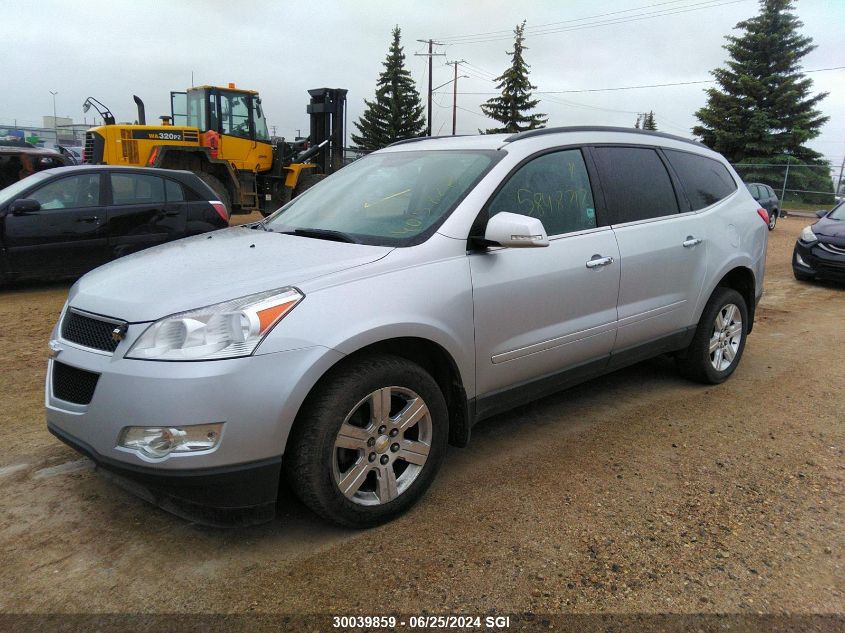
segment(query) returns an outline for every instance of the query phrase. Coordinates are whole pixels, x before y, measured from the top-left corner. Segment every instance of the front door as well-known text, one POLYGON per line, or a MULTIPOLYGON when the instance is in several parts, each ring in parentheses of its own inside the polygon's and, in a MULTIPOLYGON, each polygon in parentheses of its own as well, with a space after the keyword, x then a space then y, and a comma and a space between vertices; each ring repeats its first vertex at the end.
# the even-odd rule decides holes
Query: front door
POLYGON ((592 369, 603 368, 612 348, 616 331, 616 306, 620 276, 619 252, 612 230, 597 221, 591 186, 581 150, 568 149, 542 155, 527 162, 514 173, 489 204, 485 212, 488 217, 504 211, 529 215, 541 220, 551 241, 548 247, 523 248, 493 248, 470 255, 475 315, 477 383, 479 400, 500 395, 508 388, 520 385, 530 391, 547 380, 553 381, 566 370, 589 365, 592 369))

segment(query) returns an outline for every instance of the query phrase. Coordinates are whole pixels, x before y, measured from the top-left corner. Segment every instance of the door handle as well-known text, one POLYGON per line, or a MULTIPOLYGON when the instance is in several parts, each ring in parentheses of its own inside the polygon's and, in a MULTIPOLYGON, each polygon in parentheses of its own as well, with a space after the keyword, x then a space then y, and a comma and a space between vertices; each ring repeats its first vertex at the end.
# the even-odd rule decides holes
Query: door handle
POLYGON ((600 255, 596 254, 591 259, 586 262, 586 267, 589 269, 593 269, 609 265, 614 261, 613 257, 604 257, 600 255))
POLYGON ((685 248, 691 248, 701 243, 702 239, 691 236, 687 236, 686 240, 681 244, 685 248))
POLYGON ((77 219, 77 222, 81 222, 92 223, 100 221, 98 216, 85 216, 77 219))

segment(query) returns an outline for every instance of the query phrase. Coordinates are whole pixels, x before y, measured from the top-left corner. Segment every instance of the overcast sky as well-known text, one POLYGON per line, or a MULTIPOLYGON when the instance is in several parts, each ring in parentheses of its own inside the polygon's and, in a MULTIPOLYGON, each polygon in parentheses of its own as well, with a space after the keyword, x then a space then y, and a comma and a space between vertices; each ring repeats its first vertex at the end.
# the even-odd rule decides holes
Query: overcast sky
MULTIPOLYGON (((145 100, 148 121, 169 112, 169 92, 198 84, 235 84, 260 91, 269 122, 281 136, 292 137, 299 128, 307 135, 307 89, 328 86, 349 89, 349 128, 363 111, 365 97, 371 99, 395 23, 401 27, 407 65, 423 95, 427 82, 427 60, 413 54, 427 50, 417 39, 438 38, 451 45, 436 48, 447 56, 434 58, 434 85, 453 78, 446 61, 466 60, 472 66, 460 67, 459 94, 496 91, 489 77, 500 74, 508 64, 514 26, 525 18, 529 29, 554 22, 551 33, 528 36, 525 56, 538 91, 568 91, 708 80, 710 70, 725 62, 724 38, 739 21, 758 13, 757 0, 569 0, 516 2, 497 0, 403 2, 384 0, 297 2, 186 0, 163 2, 124 0, 6 0, 2 3, 4 44, 0 64, 3 97, 0 101, 0 125, 41 125, 41 116, 52 114, 52 91, 56 91, 57 114, 83 121, 81 105, 89 94, 106 103, 120 122, 136 119, 132 93, 145 100), (474 42, 451 38, 482 33, 474 42)), ((537 110, 549 114, 549 126, 587 124, 633 126, 637 112, 653 110, 660 130, 690 136, 695 110, 705 104, 704 83, 684 86, 544 95, 537 110)), ((845 65, 845 48, 842 43, 845 8, 844 0, 798 0, 796 12, 818 48, 804 59, 805 71, 845 65)), ((845 155, 845 69, 813 73, 814 90, 830 92, 820 108, 832 118, 811 146, 839 165, 845 155)), ((458 133, 472 133, 493 124, 480 114, 479 104, 492 95, 458 94, 458 133)), ((451 133, 451 84, 435 95, 433 132, 451 133)))

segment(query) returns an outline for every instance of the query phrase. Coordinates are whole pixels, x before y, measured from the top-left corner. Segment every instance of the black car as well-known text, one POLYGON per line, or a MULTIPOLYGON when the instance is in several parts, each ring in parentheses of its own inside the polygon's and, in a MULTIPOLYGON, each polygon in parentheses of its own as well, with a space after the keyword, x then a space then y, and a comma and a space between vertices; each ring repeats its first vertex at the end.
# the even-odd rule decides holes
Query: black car
POLYGON ((151 246, 228 226, 229 213, 212 189, 191 172, 172 170, 91 165, 66 167, 41 171, 0 190, 0 281, 28 278, 75 277, 116 258, 151 246))
POLYGON ((746 186, 754 198, 760 205, 764 209, 768 212, 769 220, 768 222, 769 230, 773 230, 776 225, 778 217, 785 215, 780 208, 780 202, 772 187, 761 183, 746 183, 746 186))
POLYGON ((829 211, 816 212, 820 219, 814 224, 804 228, 795 246, 792 261, 794 275, 797 280, 808 280, 816 278, 845 282, 845 201, 829 211))

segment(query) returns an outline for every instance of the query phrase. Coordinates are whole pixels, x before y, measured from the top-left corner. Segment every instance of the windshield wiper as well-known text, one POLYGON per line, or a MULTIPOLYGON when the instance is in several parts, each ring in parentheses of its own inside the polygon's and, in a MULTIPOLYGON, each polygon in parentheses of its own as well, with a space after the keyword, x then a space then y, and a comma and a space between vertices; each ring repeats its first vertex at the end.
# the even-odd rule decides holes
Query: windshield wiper
POLYGON ((325 229, 311 228, 298 228, 291 231, 279 231, 283 234, 299 236, 348 243, 361 243, 349 234, 343 232, 325 229))

